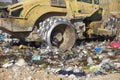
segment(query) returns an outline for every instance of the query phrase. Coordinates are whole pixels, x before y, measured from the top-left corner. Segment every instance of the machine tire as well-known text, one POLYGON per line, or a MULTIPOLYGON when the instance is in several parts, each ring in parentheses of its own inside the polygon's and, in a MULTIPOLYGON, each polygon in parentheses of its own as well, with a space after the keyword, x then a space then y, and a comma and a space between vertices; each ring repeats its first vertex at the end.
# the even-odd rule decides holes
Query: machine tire
POLYGON ((72 48, 76 40, 76 33, 74 29, 74 27, 70 22, 68 19, 62 18, 50 17, 52 18, 49 18, 44 21, 39 23, 39 28, 38 32, 40 37, 45 41, 46 41, 46 42, 50 48, 56 48, 64 50, 68 49, 67 50, 72 48))

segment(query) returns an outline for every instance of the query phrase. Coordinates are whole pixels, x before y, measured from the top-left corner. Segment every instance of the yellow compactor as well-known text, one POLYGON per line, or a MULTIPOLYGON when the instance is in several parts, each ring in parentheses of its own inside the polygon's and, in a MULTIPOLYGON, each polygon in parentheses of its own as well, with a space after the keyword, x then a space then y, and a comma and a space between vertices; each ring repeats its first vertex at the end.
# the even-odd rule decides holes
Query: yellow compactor
MULTIPOLYGON (((90 37, 89 35, 95 34, 96 35, 104 35, 104 30, 105 31, 107 31, 105 33, 109 33, 109 31, 112 32, 112 36, 114 32, 110 29, 106 27, 108 27, 108 25, 103 26, 102 23, 107 24, 105 23, 109 23, 109 20, 108 22, 103 19, 105 15, 106 11, 105 9, 110 9, 110 7, 112 3, 109 3, 109 1, 117 1, 115 0, 70 0, 23 0, 23 1, 16 3, 12 5, 8 5, 7 7, 0 8, 0 29, 10 34, 15 36, 20 39, 24 41, 36 41, 40 42, 44 41, 45 42, 52 48, 56 47, 60 49, 71 49, 73 46, 77 38, 82 38, 86 37, 85 34, 86 34, 90 37), (106 4, 110 4, 108 8, 107 6, 106 8, 106 4), (101 6, 102 4, 105 5, 105 7, 101 6), (102 1, 104 2, 99 2, 102 1), (100 33, 102 32, 103 34, 100 33)), ((119 18, 115 16, 115 20, 117 20, 119 18)), ((106 16, 106 19, 110 17, 111 16, 106 16)), ((114 13, 114 15, 118 15, 118 13, 114 13)), ((110 10, 109 13, 107 10, 108 14, 110 14, 110 10)), ((106 34, 105 35, 109 35, 107 34, 106 34)))

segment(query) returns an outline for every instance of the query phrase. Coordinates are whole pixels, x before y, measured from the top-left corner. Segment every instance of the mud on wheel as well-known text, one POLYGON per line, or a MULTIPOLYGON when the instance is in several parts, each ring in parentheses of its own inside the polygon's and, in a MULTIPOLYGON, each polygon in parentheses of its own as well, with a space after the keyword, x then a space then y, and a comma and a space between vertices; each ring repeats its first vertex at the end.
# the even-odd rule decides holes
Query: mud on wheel
POLYGON ((57 18, 51 17, 53 18, 49 18, 44 21, 40 23, 39 22, 39 27, 40 27, 38 31, 40 37, 45 41, 46 41, 47 44, 52 48, 57 48, 66 50, 67 49, 71 49, 73 46, 76 40, 76 34, 74 28, 74 27, 70 22, 69 20, 62 18, 57 18))

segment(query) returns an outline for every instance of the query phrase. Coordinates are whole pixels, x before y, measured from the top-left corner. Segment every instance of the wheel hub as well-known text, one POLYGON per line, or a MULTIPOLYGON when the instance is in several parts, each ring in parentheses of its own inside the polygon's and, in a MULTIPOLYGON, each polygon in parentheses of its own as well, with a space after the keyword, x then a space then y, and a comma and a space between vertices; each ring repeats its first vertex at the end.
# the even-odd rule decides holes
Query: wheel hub
POLYGON ((59 40, 59 42, 62 41, 63 37, 62 33, 58 33, 54 36, 55 40, 56 38, 58 42, 59 40))
POLYGON ((39 32, 39 36, 42 37, 43 40, 47 42, 47 44, 52 48, 56 48, 54 47, 61 49, 68 50, 66 49, 71 49, 73 46, 76 40, 76 34, 74 28, 74 27, 68 20, 60 18, 61 19, 54 18, 50 18, 43 22, 44 24, 41 25, 41 24, 40 23, 41 26, 40 27, 38 31, 39 32))

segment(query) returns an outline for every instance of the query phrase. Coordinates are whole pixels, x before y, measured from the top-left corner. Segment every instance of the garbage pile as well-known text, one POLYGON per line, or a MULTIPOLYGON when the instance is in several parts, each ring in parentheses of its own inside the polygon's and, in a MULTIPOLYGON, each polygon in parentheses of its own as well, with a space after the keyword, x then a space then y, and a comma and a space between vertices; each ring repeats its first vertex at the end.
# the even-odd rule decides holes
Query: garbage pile
POLYGON ((14 46, 10 47, 11 46, 5 46, 5 43, 1 43, 3 44, 0 46, 0 67, 4 68, 6 69, 11 68, 16 66, 21 67, 29 66, 30 70, 36 72, 41 70, 45 73, 48 74, 63 75, 68 76, 83 77, 81 76, 87 77, 91 77, 99 75, 104 75, 108 73, 119 73, 120 71, 120 42, 112 42, 105 41, 101 42, 87 42, 83 44, 79 45, 78 45, 70 51, 66 51, 64 52, 57 49, 55 49, 51 50, 49 47, 45 48, 46 47, 40 48, 36 48, 28 46, 22 45, 18 46, 14 46))
POLYGON ((13 39, 10 39, 10 35, 6 33, 1 30, 0 31, 0 43, 5 42, 9 42, 13 39))

